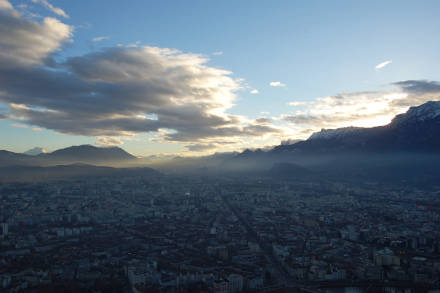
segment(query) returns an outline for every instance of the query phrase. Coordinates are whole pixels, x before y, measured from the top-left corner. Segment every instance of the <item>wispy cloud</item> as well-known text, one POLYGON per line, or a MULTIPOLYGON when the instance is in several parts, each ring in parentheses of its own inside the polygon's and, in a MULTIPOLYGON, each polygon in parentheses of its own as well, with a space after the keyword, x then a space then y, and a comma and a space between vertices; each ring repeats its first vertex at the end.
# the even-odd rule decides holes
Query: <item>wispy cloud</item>
POLYGON ((270 82, 269 85, 273 87, 284 87, 287 85, 283 83, 282 83, 279 81, 272 81, 274 82, 270 82))
POLYGON ((28 126, 23 124, 13 123, 9 125, 16 128, 28 128, 28 126))
POLYGON ((34 131, 42 131, 42 128, 36 127, 29 127, 28 125, 16 123, 13 123, 9 125, 16 128, 30 129, 34 131))
POLYGON ((46 0, 30 0, 34 3, 38 3, 42 5, 47 9, 59 16, 61 16, 65 18, 69 18, 68 14, 63 10, 61 8, 55 7, 48 1, 46 0))
POLYGON ((252 94, 259 94, 259 91, 256 89, 254 89, 249 92, 252 94))
POLYGON ((224 54, 223 51, 216 51, 218 52, 213 52, 212 55, 217 56, 223 55, 224 54))
POLYGON ((294 107, 299 106, 307 105, 307 102, 303 101, 292 101, 294 102, 289 102, 289 105, 294 107))
POLYGON ((109 39, 109 37, 107 36, 98 36, 100 37, 96 37, 91 40, 94 42, 98 42, 109 39))
POLYGON ((375 67, 376 71, 378 71, 390 64, 392 63, 392 60, 388 60, 383 62, 382 62, 376 65, 375 67))

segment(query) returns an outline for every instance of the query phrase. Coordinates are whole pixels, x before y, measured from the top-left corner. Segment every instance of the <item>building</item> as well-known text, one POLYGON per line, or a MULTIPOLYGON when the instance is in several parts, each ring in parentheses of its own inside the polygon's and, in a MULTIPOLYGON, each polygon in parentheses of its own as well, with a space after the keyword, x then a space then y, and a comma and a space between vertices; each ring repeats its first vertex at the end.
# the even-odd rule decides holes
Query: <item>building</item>
POLYGON ((376 265, 381 266, 397 265, 398 267, 400 264, 400 257, 396 256, 389 248, 385 248, 385 249, 377 251, 376 251, 374 260, 376 265))
POLYGON ((226 280, 217 280, 219 281, 214 281, 213 285, 213 289, 214 293, 229 293, 229 282, 226 280))
POLYGON ((8 223, 3 223, 1 224, 2 230, 2 238, 5 238, 8 234, 8 223))
POLYGON ((228 276, 229 286, 229 292, 231 293, 235 293, 242 292, 243 288, 243 285, 244 281, 242 276, 238 274, 231 274, 228 276))

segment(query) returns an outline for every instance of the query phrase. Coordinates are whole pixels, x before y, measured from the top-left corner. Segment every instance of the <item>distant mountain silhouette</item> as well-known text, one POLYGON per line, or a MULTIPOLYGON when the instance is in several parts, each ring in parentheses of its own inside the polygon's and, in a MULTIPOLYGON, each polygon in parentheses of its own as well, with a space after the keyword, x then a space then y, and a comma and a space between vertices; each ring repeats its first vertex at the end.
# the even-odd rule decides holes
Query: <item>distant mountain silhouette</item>
POLYGON ((27 165, 31 163, 35 158, 33 156, 27 155, 26 154, 16 153, 4 150, 0 150, 0 166, 17 165, 27 165))
POLYGON ((100 162, 133 160, 137 158, 118 147, 97 147, 90 145, 81 145, 79 146, 73 146, 62 149, 57 150, 51 153, 39 155, 42 157, 47 157, 53 160, 71 161, 86 162, 100 162))
POLYGON ((121 163, 128 163, 136 161, 137 158, 128 153, 122 149, 117 147, 96 147, 89 145, 81 145, 79 146, 73 146, 55 151, 50 153, 41 153, 35 156, 31 155, 14 153, 7 151, 0 151, 0 166, 9 166, 13 165, 30 166, 44 166, 79 163, 92 164, 109 165, 121 163))

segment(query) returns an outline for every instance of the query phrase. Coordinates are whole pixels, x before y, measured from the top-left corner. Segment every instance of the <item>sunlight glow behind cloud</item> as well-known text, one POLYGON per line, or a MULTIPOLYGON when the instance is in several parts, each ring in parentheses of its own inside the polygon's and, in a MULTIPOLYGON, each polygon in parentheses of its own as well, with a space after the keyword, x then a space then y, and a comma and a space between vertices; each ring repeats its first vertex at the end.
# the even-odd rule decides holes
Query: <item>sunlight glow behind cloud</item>
MULTIPOLYGON (((383 91, 359 92, 345 93, 333 96, 329 96, 315 99, 315 101, 307 103, 305 109, 297 110, 294 114, 282 115, 277 119, 289 122, 290 126, 298 135, 297 137, 307 138, 310 134, 323 128, 334 128, 354 126, 361 127, 370 127, 384 125, 389 123, 395 115, 405 112, 410 106, 419 105, 431 100, 440 100, 440 83, 431 81, 417 81, 408 80, 391 84, 397 88, 393 90, 383 91)), ((292 102, 291 106, 298 106, 298 102, 292 102)))

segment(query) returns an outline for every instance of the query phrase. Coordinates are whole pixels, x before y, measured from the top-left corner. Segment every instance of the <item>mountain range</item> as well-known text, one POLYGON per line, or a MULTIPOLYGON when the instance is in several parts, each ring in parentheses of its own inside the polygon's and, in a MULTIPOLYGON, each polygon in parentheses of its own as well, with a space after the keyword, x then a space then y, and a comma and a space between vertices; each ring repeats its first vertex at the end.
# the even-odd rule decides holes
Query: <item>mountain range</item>
MULTIPOLYGON (((308 139, 290 144, 284 143, 269 150, 246 150, 240 153, 227 153, 195 158, 176 157, 153 167, 170 172, 186 173, 191 172, 203 174, 234 173, 260 173, 276 178, 303 178, 308 180, 314 176, 354 178, 397 178, 406 180, 412 177, 423 178, 440 182, 440 148, 440 101, 431 101, 416 107, 412 107, 405 113, 396 116, 388 125, 369 128, 349 127, 334 129, 324 129, 311 135, 308 139)), ((48 153, 35 149, 24 154, 15 153, 4 150, 0 151, 0 167, 50 166, 76 164, 87 164, 107 166, 144 166, 149 162, 136 157, 117 147, 102 148, 89 145, 82 145, 65 148, 48 153)))
POLYGON ((64 164, 72 164, 79 163, 97 165, 116 165, 126 163, 135 162, 137 158, 118 147, 97 147, 89 145, 81 145, 79 146, 73 146, 61 149, 51 152, 41 152, 37 154, 31 153, 29 152, 37 150, 40 148, 35 148, 25 153, 16 153, 3 150, 0 150, 0 167, 9 166, 50 166, 64 164))
POLYGON ((348 151, 365 152, 405 152, 424 151, 433 152, 440 151, 440 102, 431 101, 417 107, 411 107, 406 113, 398 115, 394 118, 390 124, 371 128, 362 128, 350 127, 326 130, 325 129, 311 135, 309 139, 292 145, 284 145, 276 147, 272 152, 291 152, 295 151, 300 152, 315 153, 348 151))
POLYGON ((222 168, 226 170, 239 170, 247 172, 251 172, 268 170, 272 177, 284 178, 311 179, 311 172, 305 172, 304 168, 315 173, 315 178, 343 178, 349 180, 401 181, 428 182, 435 183, 440 181, 440 101, 431 101, 416 107, 412 107, 405 113, 396 116, 388 125, 369 128, 349 127, 334 129, 324 129, 313 134, 306 140, 291 144, 280 145, 267 152, 260 150, 247 150, 222 162, 222 168))

